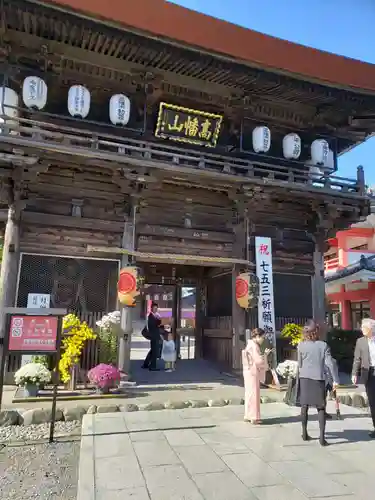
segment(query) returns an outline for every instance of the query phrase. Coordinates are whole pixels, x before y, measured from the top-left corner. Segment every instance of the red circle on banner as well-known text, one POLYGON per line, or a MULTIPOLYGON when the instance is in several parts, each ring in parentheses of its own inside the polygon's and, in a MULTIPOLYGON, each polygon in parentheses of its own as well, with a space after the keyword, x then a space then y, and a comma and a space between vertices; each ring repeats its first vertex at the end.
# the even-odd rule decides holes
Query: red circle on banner
POLYGON ((123 294, 127 294, 132 292, 136 290, 136 288, 137 284, 136 279, 132 273, 124 271, 120 275, 118 285, 118 291, 123 294))
POLYGON ((241 298, 246 296, 249 292, 249 286, 247 281, 242 278, 239 278, 239 276, 236 280, 236 298, 241 298))

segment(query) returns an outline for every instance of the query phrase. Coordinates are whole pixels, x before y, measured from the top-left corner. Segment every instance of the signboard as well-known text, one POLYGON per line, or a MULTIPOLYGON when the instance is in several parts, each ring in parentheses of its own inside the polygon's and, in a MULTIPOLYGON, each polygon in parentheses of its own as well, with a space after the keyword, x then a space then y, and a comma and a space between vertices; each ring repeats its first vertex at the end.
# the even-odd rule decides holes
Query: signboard
POLYGON ((156 137, 164 138, 186 143, 209 147, 216 147, 217 142, 219 135, 223 117, 220 115, 204 112, 197 110, 169 104, 162 102, 160 105, 158 119, 155 134, 156 137))
POLYGON ((50 306, 50 294, 29 293, 28 296, 27 304, 27 308, 35 309, 44 308, 49 308, 50 306))
POLYGON ((57 317, 49 316, 42 316, 16 315, 11 317, 10 321, 9 342, 9 351, 30 352, 38 353, 41 352, 55 352, 57 348, 57 341, 58 321, 57 317))
POLYGON ((274 346, 276 345, 275 326, 274 296, 273 287, 272 254, 272 246, 270 238, 262 237, 255 237, 256 261, 256 273, 259 280, 258 316, 258 326, 264 330, 267 338, 274 346))

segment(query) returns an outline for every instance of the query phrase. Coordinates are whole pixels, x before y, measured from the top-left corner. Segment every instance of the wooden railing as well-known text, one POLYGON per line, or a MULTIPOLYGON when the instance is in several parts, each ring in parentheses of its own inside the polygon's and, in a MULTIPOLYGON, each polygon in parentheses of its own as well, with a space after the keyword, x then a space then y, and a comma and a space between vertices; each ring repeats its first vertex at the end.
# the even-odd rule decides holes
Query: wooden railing
POLYGON ((174 172, 189 173, 193 171, 198 175, 207 177, 221 175, 225 180, 246 185, 258 184, 263 186, 265 178, 268 185, 275 186, 294 184, 294 188, 312 192, 320 190, 352 197, 362 197, 365 190, 363 168, 359 167, 356 180, 330 175, 328 171, 320 174, 311 174, 309 165, 297 165, 285 166, 267 163, 266 156, 264 161, 254 161, 232 154, 227 156, 176 147, 166 143, 149 142, 139 139, 132 139, 106 134, 101 134, 88 130, 22 118, 9 118, 3 115, 0 131, 0 142, 25 147, 33 148, 34 152, 38 150, 48 153, 57 153, 120 164, 152 169, 157 168, 174 172))

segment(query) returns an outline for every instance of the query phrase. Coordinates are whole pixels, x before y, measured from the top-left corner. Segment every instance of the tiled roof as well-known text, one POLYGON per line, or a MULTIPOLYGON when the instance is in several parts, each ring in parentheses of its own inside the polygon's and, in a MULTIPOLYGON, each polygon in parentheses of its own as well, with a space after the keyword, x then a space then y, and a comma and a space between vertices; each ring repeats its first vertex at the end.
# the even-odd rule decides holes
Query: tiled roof
POLYGON ((332 282, 337 280, 343 278, 353 275, 363 270, 371 271, 375 272, 375 255, 367 258, 362 254, 359 261, 344 268, 340 269, 324 278, 326 283, 332 282))

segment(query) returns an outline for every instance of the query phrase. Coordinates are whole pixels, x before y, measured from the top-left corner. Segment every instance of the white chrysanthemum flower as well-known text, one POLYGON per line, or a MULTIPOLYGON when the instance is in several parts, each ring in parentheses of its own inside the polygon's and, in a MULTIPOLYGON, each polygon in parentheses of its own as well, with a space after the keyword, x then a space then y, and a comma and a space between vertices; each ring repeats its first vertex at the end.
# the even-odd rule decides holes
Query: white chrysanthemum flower
POLYGON ((15 381, 17 385, 34 384, 46 383, 50 382, 51 378, 51 374, 49 370, 42 364, 38 363, 27 363, 18 370, 15 374, 15 381))

